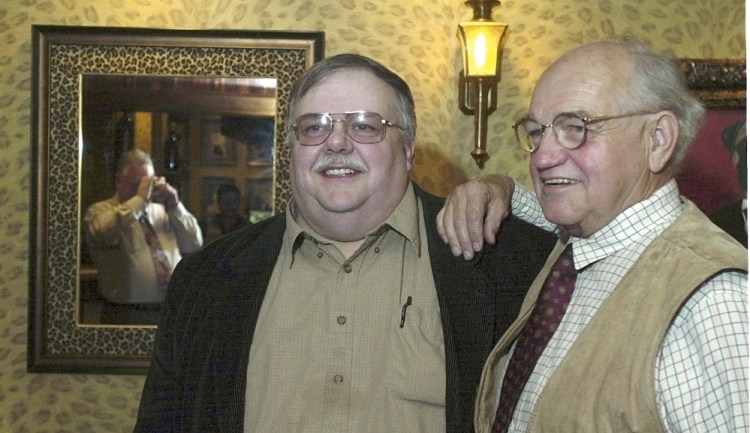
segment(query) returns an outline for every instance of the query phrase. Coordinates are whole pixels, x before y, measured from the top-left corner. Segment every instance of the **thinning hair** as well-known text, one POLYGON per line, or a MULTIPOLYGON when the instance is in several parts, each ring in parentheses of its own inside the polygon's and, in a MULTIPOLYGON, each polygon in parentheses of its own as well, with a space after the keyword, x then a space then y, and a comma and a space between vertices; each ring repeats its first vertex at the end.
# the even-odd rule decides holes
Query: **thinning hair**
POLYGON ((700 100, 690 93, 687 87, 686 78, 680 67, 678 59, 671 55, 656 52, 646 45, 638 41, 629 39, 603 41, 607 44, 614 44, 632 59, 633 73, 626 87, 621 89, 619 95, 621 103, 629 110, 664 111, 671 111, 678 120, 679 130, 676 147, 669 164, 672 175, 678 171, 690 146, 694 142, 706 111, 700 100))
MULTIPOLYGON (((405 140, 415 140, 417 123, 413 97, 409 86, 403 79, 380 63, 370 58, 357 54, 347 53, 329 57, 314 65, 303 74, 293 85, 290 95, 288 112, 290 116, 294 114, 299 100, 320 83, 335 73, 348 70, 359 70, 369 72, 392 88, 396 95, 395 108, 397 112, 399 125, 403 128, 402 133, 405 140)), ((293 129, 294 118, 287 121, 287 137, 291 136, 293 129)))

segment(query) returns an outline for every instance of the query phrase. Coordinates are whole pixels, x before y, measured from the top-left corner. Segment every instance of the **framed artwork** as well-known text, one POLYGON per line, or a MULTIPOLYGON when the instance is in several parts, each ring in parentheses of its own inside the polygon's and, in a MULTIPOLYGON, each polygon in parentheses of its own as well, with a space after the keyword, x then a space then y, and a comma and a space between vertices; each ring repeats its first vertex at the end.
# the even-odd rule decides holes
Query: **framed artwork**
POLYGON ((232 138, 223 134, 221 126, 221 120, 218 118, 210 118, 201 120, 201 131, 200 135, 201 145, 201 165, 234 165, 236 162, 236 141, 232 138))
POLYGON ((248 210, 248 216, 251 223, 255 223, 272 215, 271 206, 273 198, 273 186, 271 178, 253 178, 247 180, 246 185, 247 204, 248 210))
MULTIPOLYGON (((275 136, 281 136, 286 129, 288 97, 292 84, 305 70, 324 57, 324 33, 244 30, 169 30, 140 28, 33 25, 32 29, 31 122, 31 182, 30 193, 28 343, 27 370, 33 373, 76 373, 145 374, 150 363, 155 327, 151 325, 115 325, 89 324, 80 322, 81 284, 93 276, 82 271, 82 188, 82 155, 90 144, 81 140, 82 97, 83 77, 90 75, 110 76, 118 82, 131 82, 143 97, 130 96, 121 90, 117 97, 102 95, 101 101, 116 103, 129 100, 134 111, 173 111, 184 108, 188 103, 181 98, 168 97, 167 85, 181 82, 181 77, 195 77, 184 84, 202 89, 221 78, 269 78, 275 82, 275 136), (142 89, 137 84, 144 79, 153 88, 142 89), (142 104, 159 104, 159 110, 149 109, 142 104)), ((286 169, 289 160, 288 149, 275 146, 270 177, 273 191, 273 212, 283 211, 290 196, 289 177, 286 169)), ((205 106, 199 100, 202 92, 189 91, 195 101, 190 107, 197 109, 205 106)), ((232 157, 228 152, 211 155, 215 162, 232 157)))
POLYGON ((696 140, 686 156, 677 180, 682 194, 694 201, 700 209, 709 215, 727 204, 740 198, 744 193, 738 179, 737 165, 732 158, 737 141, 743 139, 744 123, 746 119, 746 79, 745 60, 684 59, 682 63, 689 87, 703 102, 707 109, 705 118, 696 140))
MULTIPOLYGON (((275 141, 275 137, 273 133, 275 121, 273 118, 256 118, 251 119, 253 125, 252 129, 248 134, 248 139, 246 143, 247 147, 247 161, 248 165, 267 165, 272 163, 275 141)), ((278 141, 283 141, 283 138, 278 141)))
MULTIPOLYGON (((737 207, 746 196, 747 179, 746 92, 746 60, 718 59, 686 59, 681 62, 689 87, 703 102, 707 110, 703 123, 694 143, 688 152, 676 178, 682 195, 693 201, 706 214, 716 222, 716 216, 730 208, 737 207)), ((743 221, 739 209, 736 214, 738 224, 743 221)), ((746 233, 739 232, 736 237, 746 240, 746 233)), ((732 234, 732 230, 719 224, 723 228, 732 234)))
MULTIPOLYGON (((245 151, 244 153, 247 165, 271 165, 274 159, 276 135, 275 134, 276 121, 273 117, 258 115, 228 115, 226 116, 221 116, 221 127, 224 134, 234 139, 238 147, 243 147, 245 151)), ((239 150, 237 155, 243 155, 239 150)), ((283 142, 283 138, 279 140, 283 142)))

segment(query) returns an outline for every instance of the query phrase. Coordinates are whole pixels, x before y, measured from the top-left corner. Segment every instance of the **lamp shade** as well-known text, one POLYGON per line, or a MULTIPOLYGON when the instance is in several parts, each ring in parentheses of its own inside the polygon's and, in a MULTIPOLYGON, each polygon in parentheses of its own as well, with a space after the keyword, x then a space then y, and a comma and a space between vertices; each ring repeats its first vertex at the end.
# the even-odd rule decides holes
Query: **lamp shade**
POLYGON ((493 21, 469 21, 459 23, 457 36, 461 44, 464 68, 464 73, 467 78, 478 77, 496 77, 498 72, 501 42, 507 28, 506 24, 493 21))

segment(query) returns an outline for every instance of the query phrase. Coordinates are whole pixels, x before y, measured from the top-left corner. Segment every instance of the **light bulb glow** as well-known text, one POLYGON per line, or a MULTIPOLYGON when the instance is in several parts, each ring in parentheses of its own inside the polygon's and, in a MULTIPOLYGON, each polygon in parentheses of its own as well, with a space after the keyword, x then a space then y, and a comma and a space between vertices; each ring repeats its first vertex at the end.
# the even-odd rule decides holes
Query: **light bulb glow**
POLYGON ((500 23, 492 21, 471 21, 460 23, 457 35, 461 43, 464 61, 464 70, 467 77, 487 77, 496 76, 498 66, 500 45, 507 27, 504 23, 500 23))
POLYGON ((485 36, 482 32, 476 36, 474 46, 474 50, 473 54, 475 63, 480 69, 484 67, 487 61, 487 41, 485 36))

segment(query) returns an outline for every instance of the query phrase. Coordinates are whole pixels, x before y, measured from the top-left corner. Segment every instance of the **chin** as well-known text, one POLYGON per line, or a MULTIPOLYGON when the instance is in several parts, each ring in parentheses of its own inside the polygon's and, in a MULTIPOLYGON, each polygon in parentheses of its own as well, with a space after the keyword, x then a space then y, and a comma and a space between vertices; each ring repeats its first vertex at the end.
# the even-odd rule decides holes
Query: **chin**
POLYGON ((347 198, 342 200, 339 196, 339 199, 320 200, 320 206, 328 212, 339 213, 348 213, 354 211, 360 207, 361 203, 347 198))
POLYGON ((570 212, 558 209, 550 208, 543 211, 545 218, 552 223, 566 229, 571 228, 577 226, 581 222, 581 218, 577 215, 573 214, 570 212))

